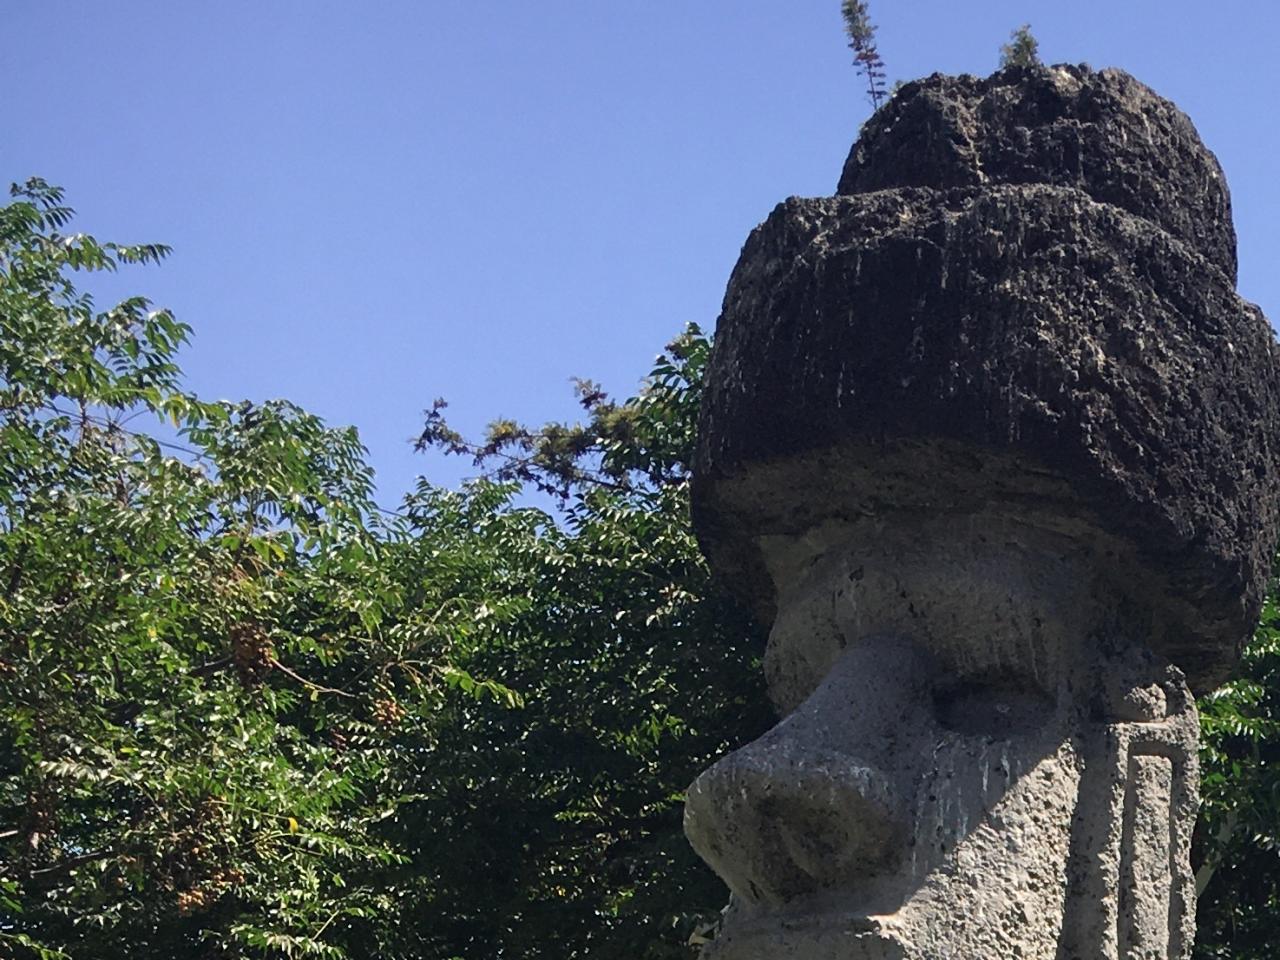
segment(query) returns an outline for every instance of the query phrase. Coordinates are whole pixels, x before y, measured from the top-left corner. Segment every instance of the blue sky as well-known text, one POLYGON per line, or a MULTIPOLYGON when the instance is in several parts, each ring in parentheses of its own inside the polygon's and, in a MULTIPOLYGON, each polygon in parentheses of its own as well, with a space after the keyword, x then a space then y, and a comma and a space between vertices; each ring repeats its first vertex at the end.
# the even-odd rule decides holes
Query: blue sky
MULTIPOLYGON (((66 188, 81 229, 110 240, 169 242, 176 253, 162 268, 127 271, 103 293, 147 293, 196 329, 183 361, 192 386, 207 397, 288 397, 338 423, 356 423, 370 449, 384 501, 393 502, 419 472, 447 484, 470 472, 465 463, 412 454, 408 445, 433 397, 446 396, 454 423, 474 436, 495 416, 539 421, 576 415, 568 378, 590 376, 621 397, 631 393, 664 343, 689 320, 712 326, 729 271, 748 232, 782 197, 830 193, 867 106, 844 45, 836 0, 547 0, 534 4, 506 0, 122 2, 100 4, 7 0, 0 11, 1 181, 39 175, 66 188)), ((1273 101, 1280 86, 1280 3, 1246 0, 1207 5, 1179 0, 971 0, 871 0, 891 80, 942 72, 989 73, 1011 29, 1029 20, 1046 60, 1122 66, 1185 109, 1227 170, 1240 237, 1242 294, 1280 317, 1280 278, 1276 269, 1280 139, 1273 101)))

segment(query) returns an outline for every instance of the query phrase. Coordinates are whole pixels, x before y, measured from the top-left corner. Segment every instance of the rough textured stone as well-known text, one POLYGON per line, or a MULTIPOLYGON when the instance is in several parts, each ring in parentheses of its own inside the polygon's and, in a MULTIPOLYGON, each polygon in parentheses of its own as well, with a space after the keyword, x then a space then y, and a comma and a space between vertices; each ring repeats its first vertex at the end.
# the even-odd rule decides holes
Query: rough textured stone
POLYGON ((1065 67, 908 83, 865 127, 833 198, 787 200, 750 236, 728 286, 703 400, 693 495, 694 523, 714 569, 772 624, 764 669, 782 721, 767 735, 716 763, 689 788, 685 832, 733 891, 722 933, 704 954, 711 960, 990 960, 1170 960, 1189 956, 1194 928, 1194 884, 1188 860, 1197 799, 1197 721, 1192 695, 1223 680, 1256 622, 1280 511, 1280 355, 1265 317, 1234 293, 1235 244, 1222 172, 1182 114, 1124 73, 1065 67))
POLYGON ((762 738, 721 760, 690 787, 684 820, 691 843, 733 891, 722 934, 704 954, 707 960, 856 960, 1021 957, 1027 960, 1127 960, 1186 957, 1195 930, 1189 844, 1195 815, 1197 718, 1182 673, 1143 650, 1119 590, 1072 538, 1005 519, 957 517, 832 522, 799 536, 770 538, 765 550, 781 596, 765 662, 770 689, 784 719, 762 738))
POLYGON ((1070 187, 997 186, 945 190, 908 188, 847 197, 786 201, 749 238, 727 292, 700 425, 695 521, 712 561, 735 578, 768 620, 773 592, 753 542, 760 534, 793 532, 821 518, 892 509, 967 509, 999 501, 1016 513, 1046 513, 1096 535, 1100 550, 1144 582, 1144 599, 1153 609, 1154 644, 1185 669, 1198 690, 1223 679, 1256 622, 1276 531, 1277 355, 1274 337, 1258 309, 1238 298, 1225 274, 1159 227, 1070 187), (938 470, 939 445, 974 462, 973 471, 938 470), (838 474, 805 458, 820 451, 847 464, 838 474))
POLYGON ((1032 184, 1075 187, 1094 199, 1153 222, 1221 268, 1234 285, 1236 274, 1236 247, 1228 188, 1216 158, 1204 147, 1187 115, 1123 71, 1063 65, 1049 70, 1008 69, 985 79, 936 75, 907 85, 868 123, 847 161, 836 193, 851 194, 911 186, 951 187, 1032 184))

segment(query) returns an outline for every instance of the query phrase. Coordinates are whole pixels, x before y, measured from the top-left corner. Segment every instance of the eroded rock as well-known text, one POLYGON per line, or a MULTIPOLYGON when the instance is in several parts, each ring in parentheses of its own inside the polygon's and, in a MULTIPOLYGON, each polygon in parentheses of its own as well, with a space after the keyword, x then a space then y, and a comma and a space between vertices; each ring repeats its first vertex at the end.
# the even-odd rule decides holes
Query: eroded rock
POLYGON ((1225 272, 1233 285, 1236 278, 1236 245, 1229 194, 1220 164, 1202 142, 1186 115, 1125 72, 1112 69, 1096 72, 1084 66, 1059 65, 1049 69, 1009 69, 984 79, 936 75, 907 85, 866 127, 847 159, 836 193, 853 194, 911 186, 950 187, 1041 184, 1079 188, 1097 202, 1109 204, 1155 224, 1194 249, 1225 272))
POLYGON ((1189 954, 1195 918, 1188 845, 1195 814, 1197 723, 1191 692, 1221 683, 1255 625, 1277 532, 1280 360, 1267 320, 1234 292, 1235 242, 1222 172, 1183 114, 1122 72, 1053 68, 909 83, 864 129, 833 198, 786 200, 749 238, 727 290, 702 407, 693 519, 713 567, 772 625, 765 669, 783 722, 758 741, 724 759, 691 786, 685 818, 691 842, 734 891, 722 934, 706 955, 718 958, 1173 958, 1189 954))

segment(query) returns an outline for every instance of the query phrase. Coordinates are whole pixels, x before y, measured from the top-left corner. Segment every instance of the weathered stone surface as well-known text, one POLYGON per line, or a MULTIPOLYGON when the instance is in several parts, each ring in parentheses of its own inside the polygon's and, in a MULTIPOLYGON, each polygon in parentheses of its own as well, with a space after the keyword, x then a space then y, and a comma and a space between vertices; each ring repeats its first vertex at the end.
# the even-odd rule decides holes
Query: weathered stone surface
POLYGON ((1275 339, 1259 310, 1239 298, 1225 274, 1156 225, 1067 187, 999 186, 941 191, 914 187, 855 196, 784 202, 751 236, 729 283, 702 415, 694 518, 710 556, 736 578, 768 619, 773 592, 753 541, 762 534, 795 532, 824 517, 902 509, 999 509, 1042 522, 1070 523, 1143 586, 1137 598, 1152 609, 1153 644, 1186 670, 1197 690, 1223 679, 1256 621, 1275 538, 1279 399, 1275 339))
POLYGON ((1142 650, 1137 630, 1126 630, 1125 602, 1090 553, 1066 536, 999 519, 958 516, 828 523, 800 535, 768 538, 766 554, 781 595, 765 661, 770 690, 784 719, 765 736, 720 761, 690 786, 684 819, 690 842, 733 891, 722 934, 704 954, 707 960, 906 960, 1020 958, 1027 960, 1165 960, 1187 956, 1194 930, 1193 879, 1188 857, 1196 804, 1197 713, 1180 672, 1142 650))
POLYGON ((1217 159, 1206 149, 1186 115, 1125 72, 1112 69, 1095 72, 1085 66, 1060 65, 1048 70, 1007 69, 985 79, 936 75, 906 85, 866 127, 849 155, 836 193, 862 193, 889 188, 927 186, 942 188, 1010 184, 1047 184, 1078 188, 1094 199, 1153 222, 1221 268, 1234 285, 1236 274, 1236 244, 1228 189, 1217 159))
POLYGON ((718 762, 689 788, 685 832, 733 891, 722 933, 704 954, 710 960, 990 960, 1172 960, 1189 956, 1195 924, 1189 841, 1197 803, 1197 722, 1191 688, 1209 689, 1227 674, 1255 623, 1280 518, 1280 355, 1265 317, 1234 293, 1234 237, 1222 173, 1183 115, 1125 74, 1078 67, 909 83, 869 124, 847 162, 838 197, 784 202, 749 238, 727 290, 702 407, 693 495, 694 523, 714 568, 772 624, 764 668, 782 721, 765 736, 718 762))

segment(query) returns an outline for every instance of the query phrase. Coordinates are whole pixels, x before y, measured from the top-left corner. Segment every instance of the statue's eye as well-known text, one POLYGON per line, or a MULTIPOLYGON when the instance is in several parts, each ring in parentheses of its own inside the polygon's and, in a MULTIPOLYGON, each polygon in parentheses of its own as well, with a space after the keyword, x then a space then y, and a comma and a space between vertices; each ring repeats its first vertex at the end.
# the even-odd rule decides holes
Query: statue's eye
POLYGON ((951 683, 935 688, 933 696, 935 716, 944 728, 962 733, 1002 739, 1036 731, 1048 721, 1054 712, 1054 701, 1035 685, 1006 677, 988 678, 979 677, 951 683))

